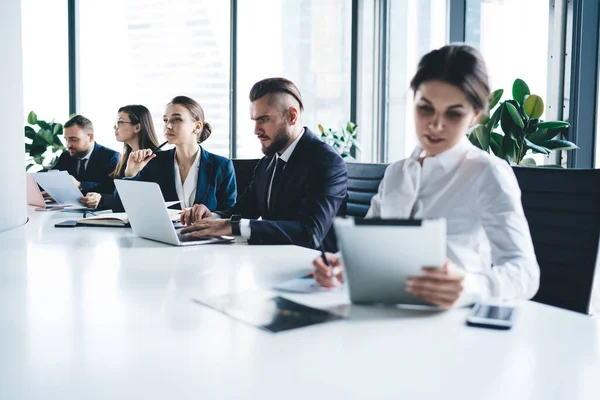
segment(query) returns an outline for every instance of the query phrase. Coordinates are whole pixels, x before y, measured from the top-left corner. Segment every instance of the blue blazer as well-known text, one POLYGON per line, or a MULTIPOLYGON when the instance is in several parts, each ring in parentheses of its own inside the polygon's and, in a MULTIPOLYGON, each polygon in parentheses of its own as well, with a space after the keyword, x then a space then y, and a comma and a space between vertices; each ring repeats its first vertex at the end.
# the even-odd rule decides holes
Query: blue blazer
POLYGON ((235 214, 241 214, 243 218, 249 218, 251 231, 250 244, 292 244, 314 248, 313 232, 328 250, 335 250, 336 246, 332 226, 333 220, 346 197, 347 189, 347 170, 345 162, 333 148, 316 137, 306 126, 305 131, 284 168, 278 185, 272 189, 271 208, 267 206, 268 191, 275 163, 273 157, 264 157, 258 162, 251 182, 240 197, 236 205, 232 208, 219 213, 223 218, 235 214), (255 219, 262 217, 261 221, 255 219))
POLYGON ((89 192, 108 193, 112 194, 114 187, 113 179, 108 175, 112 173, 119 161, 119 153, 111 149, 105 147, 95 142, 90 158, 87 163, 85 171, 79 176, 77 173, 77 158, 71 157, 67 150, 63 152, 52 169, 57 170, 66 171, 71 175, 81 182, 82 191, 85 195, 89 192))
MULTIPOLYGON (((237 192, 235 174, 232 161, 230 159, 213 154, 200 147, 201 156, 195 200, 194 204, 203 204, 212 211, 226 209, 233 206, 236 202, 237 192)), ((158 183, 160 187, 165 201, 178 201, 175 183, 175 168, 174 164, 175 148, 167 151, 158 152, 155 158, 148 163, 134 178, 123 178, 158 183)), ((115 189, 113 203, 113 211, 118 212, 123 211, 122 203, 115 189)))

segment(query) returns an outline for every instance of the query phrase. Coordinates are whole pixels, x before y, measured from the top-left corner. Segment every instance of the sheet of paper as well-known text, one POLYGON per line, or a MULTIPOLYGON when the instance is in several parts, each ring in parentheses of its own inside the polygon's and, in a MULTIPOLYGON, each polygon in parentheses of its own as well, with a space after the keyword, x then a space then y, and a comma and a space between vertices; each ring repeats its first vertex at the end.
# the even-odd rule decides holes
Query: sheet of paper
POLYGON ((41 172, 32 174, 36 182, 60 205, 71 205, 79 207, 82 206, 78 199, 82 196, 82 194, 66 171, 58 171, 53 173, 41 172))
POLYGON ((297 293, 319 293, 336 294, 343 293, 343 286, 339 286, 332 288, 325 288, 319 285, 314 279, 311 274, 303 277, 298 278, 287 281, 274 286, 274 289, 282 291, 297 293))

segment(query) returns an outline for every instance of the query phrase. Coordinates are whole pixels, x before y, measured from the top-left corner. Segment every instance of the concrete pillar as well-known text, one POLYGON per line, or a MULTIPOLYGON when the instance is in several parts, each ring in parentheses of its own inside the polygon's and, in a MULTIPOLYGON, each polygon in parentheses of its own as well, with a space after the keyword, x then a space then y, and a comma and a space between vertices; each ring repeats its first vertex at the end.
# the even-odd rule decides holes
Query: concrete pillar
POLYGON ((23 76, 22 53, 21 14, 21 0, 0 0, 0 119, 1 123, 0 144, 0 232, 8 230, 24 224, 27 220, 26 190, 25 177, 24 133, 23 76))

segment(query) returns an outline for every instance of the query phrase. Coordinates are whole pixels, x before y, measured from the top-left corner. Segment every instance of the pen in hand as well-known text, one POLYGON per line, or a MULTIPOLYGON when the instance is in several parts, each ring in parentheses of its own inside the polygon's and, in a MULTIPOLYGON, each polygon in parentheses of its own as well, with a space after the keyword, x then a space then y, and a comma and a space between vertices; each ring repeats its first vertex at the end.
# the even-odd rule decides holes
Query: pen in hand
POLYGON ((320 250, 322 260, 327 267, 329 267, 330 273, 331 271, 332 282, 334 286, 337 286, 339 283, 334 273, 333 268, 326 256, 324 249, 321 242, 320 242, 317 237, 313 232, 313 241, 316 249, 320 250))
POLYGON ((152 152, 152 153, 145 158, 144 161, 148 160, 153 155, 157 153, 159 149, 160 149, 168 143, 168 141, 165 141, 155 149, 152 152))

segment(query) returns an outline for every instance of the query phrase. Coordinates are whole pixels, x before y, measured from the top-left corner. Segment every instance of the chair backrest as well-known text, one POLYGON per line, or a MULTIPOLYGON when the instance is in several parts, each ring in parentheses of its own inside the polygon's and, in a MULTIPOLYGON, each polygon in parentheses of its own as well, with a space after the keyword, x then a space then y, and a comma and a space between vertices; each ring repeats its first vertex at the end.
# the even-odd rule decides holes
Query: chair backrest
POLYGON ((537 258, 541 270, 540 288, 533 300, 543 303, 583 313, 588 313, 597 259, 600 234, 600 170, 555 169, 514 167, 514 169, 522 194, 522 199, 525 215, 528 221, 537 258))
POLYGON ((347 162, 348 176, 348 193, 346 201, 338 215, 357 217, 364 218, 370 206, 371 198, 377 193, 379 185, 383 177, 388 164, 355 163, 347 162))
POLYGON ((239 198, 243 194, 250 183, 252 179, 255 168, 260 159, 234 159, 232 160, 236 176, 237 192, 239 198))

